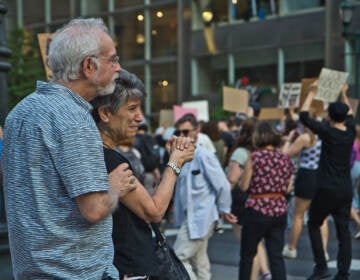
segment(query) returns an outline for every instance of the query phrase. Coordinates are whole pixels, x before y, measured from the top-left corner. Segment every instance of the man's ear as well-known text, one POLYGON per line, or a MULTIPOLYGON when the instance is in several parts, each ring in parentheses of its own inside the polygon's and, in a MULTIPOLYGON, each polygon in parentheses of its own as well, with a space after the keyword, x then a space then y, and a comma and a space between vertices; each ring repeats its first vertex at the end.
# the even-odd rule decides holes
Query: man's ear
POLYGON ((98 109, 98 113, 100 118, 102 122, 107 123, 111 120, 109 120, 109 115, 111 114, 109 110, 109 108, 105 107, 101 107, 99 108, 98 109))
POLYGON ((92 57, 87 57, 83 60, 82 65, 82 71, 85 77, 89 77, 93 75, 96 72, 97 68, 96 62, 93 60, 96 58, 92 57))

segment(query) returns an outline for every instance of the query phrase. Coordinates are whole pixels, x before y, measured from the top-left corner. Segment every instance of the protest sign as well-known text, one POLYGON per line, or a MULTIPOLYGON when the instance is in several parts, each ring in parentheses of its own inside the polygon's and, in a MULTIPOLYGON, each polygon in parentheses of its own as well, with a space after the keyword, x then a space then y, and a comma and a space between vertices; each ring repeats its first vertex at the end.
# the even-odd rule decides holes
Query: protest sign
POLYGON ((326 68, 322 68, 319 78, 319 83, 316 95, 315 94, 315 99, 324 101, 329 102, 335 102, 339 96, 341 89, 343 85, 346 81, 348 76, 348 73, 334 70, 326 68))
POLYGON ((247 113, 249 101, 249 95, 248 91, 234 88, 227 87, 223 87, 223 108, 224 110, 232 112, 247 113))
POLYGON ((41 53, 42 58, 44 66, 46 72, 47 78, 49 81, 51 79, 52 73, 50 69, 47 64, 48 53, 49 51, 49 46, 51 42, 51 40, 54 34, 52 33, 38 33, 37 35, 41 53))
POLYGON ((284 110, 280 108, 261 108, 260 114, 259 117, 260 120, 280 120, 283 116, 284 114, 284 110))
POLYGON ((173 108, 174 122, 175 122, 186 114, 188 113, 192 113, 197 119, 198 114, 198 110, 194 108, 187 108, 180 106, 174 105, 173 108))
MULTIPOLYGON (((300 98, 299 102, 299 106, 300 110, 304 102, 308 93, 310 85, 318 78, 305 78, 301 80, 301 85, 302 83, 300 98)), ((324 114, 325 110, 323 101, 317 100, 313 100, 311 104, 310 111, 312 111, 316 113, 316 115, 320 116, 324 114)))
POLYGON ((159 115, 159 125, 162 125, 166 123, 169 125, 172 125, 174 122, 174 114, 172 109, 161 109, 159 115))
POLYGON ((297 108, 299 105, 299 101, 301 90, 301 83, 284 83, 281 88, 279 96, 278 105, 278 107, 283 108, 297 108))
POLYGON ((208 101, 206 100, 201 100, 197 101, 190 101, 184 102, 182 103, 182 107, 187 108, 192 108, 197 109, 198 117, 197 115, 197 120, 199 121, 203 121, 208 122, 209 120, 209 108, 208 101))

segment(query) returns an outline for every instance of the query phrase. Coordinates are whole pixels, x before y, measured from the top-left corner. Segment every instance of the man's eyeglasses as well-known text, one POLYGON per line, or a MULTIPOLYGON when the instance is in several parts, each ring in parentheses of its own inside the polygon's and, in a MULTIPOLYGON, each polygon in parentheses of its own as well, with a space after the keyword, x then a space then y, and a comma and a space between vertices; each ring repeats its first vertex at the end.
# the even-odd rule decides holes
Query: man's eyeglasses
POLYGON ((191 129, 177 130, 179 129, 175 130, 173 134, 176 136, 180 136, 182 133, 186 138, 190 132, 191 131, 197 130, 195 129, 191 129))
POLYGON ((108 62, 112 64, 112 66, 115 66, 119 64, 119 60, 120 60, 119 56, 115 55, 114 55, 110 57, 94 56, 90 56, 98 59, 104 58, 107 62, 108 62))

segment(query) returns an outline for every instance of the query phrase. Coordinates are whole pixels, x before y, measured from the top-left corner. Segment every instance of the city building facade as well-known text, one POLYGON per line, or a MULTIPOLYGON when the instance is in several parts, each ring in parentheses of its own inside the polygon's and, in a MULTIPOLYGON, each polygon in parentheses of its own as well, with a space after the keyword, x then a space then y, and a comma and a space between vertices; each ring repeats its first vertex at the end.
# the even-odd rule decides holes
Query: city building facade
MULTIPOLYGON (((66 0, 62 1, 44 0, 10 0, 5 2, 8 8, 6 20, 7 28, 23 28, 35 33, 53 32, 71 18, 80 17, 102 17, 109 26, 111 34, 116 41, 122 67, 137 74, 144 81, 149 94, 144 108, 147 116, 152 116, 155 121, 159 110, 169 108, 174 104, 189 100, 206 99, 210 101, 210 111, 221 102, 221 88, 225 85, 234 86, 239 78, 246 76, 252 85, 269 90, 265 90, 259 101, 266 106, 273 106, 280 86, 285 82, 297 82, 304 78, 316 77, 323 66, 352 73, 354 65, 351 50, 353 46, 342 38, 342 26, 338 11, 341 1, 335 0, 328 1, 312 0, 182 0, 66 0)), ((350 83, 355 79, 351 76, 350 83)))

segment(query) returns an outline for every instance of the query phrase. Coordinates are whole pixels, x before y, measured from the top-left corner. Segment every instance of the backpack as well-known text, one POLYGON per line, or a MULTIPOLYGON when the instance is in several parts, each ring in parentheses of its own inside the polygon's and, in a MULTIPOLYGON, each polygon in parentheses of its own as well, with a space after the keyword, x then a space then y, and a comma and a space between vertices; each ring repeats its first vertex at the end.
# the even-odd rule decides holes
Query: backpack
POLYGON ((159 153, 159 147, 157 143, 153 137, 147 134, 137 134, 135 138, 135 146, 141 154, 141 160, 145 170, 145 172, 152 172, 156 168, 159 166, 159 162, 160 158, 159 153))

